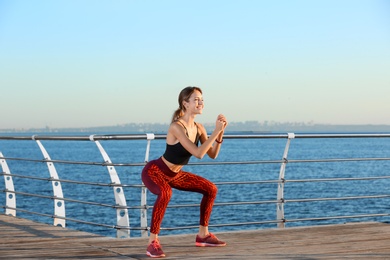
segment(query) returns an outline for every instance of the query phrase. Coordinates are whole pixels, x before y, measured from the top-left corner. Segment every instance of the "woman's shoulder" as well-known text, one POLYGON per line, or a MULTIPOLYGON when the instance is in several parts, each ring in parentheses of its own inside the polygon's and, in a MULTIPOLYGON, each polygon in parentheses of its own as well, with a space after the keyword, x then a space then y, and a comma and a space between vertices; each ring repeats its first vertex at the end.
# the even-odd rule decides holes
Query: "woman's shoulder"
POLYGON ((200 128, 204 128, 204 125, 202 123, 196 122, 195 121, 196 126, 200 128))
POLYGON ((175 128, 179 127, 183 128, 183 124, 178 120, 176 120, 172 122, 171 123, 169 126, 169 128, 175 128))
POLYGON ((182 124, 177 120, 172 122, 171 122, 170 126, 169 124, 168 132, 175 133, 177 133, 177 131, 184 132, 185 132, 185 130, 182 124))
POLYGON ((201 133, 206 132, 206 130, 203 124, 201 123, 199 123, 195 122, 196 125, 198 129, 198 133, 199 132, 201 133))
POLYGON ((182 134, 185 135, 184 130, 184 129, 177 121, 173 121, 169 126, 167 133, 167 138, 166 138, 167 143, 172 144, 176 143, 179 138, 182 134))

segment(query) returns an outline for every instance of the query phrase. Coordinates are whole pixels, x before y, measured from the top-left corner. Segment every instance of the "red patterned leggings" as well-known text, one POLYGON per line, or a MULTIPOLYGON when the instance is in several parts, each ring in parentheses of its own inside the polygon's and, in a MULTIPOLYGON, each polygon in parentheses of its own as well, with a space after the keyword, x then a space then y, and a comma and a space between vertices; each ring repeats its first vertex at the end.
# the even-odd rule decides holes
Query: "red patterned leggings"
POLYGON ((161 224, 167 207, 172 195, 172 188, 185 191, 197 192, 203 194, 203 197, 200 206, 200 225, 204 226, 208 226, 208 224, 212 210, 213 204, 218 190, 215 184, 202 177, 189 172, 182 171, 176 172, 171 171, 161 158, 151 161, 145 166, 142 172, 142 180, 145 185, 153 194, 158 195, 154 205, 152 215, 150 233, 159 234, 161 224))

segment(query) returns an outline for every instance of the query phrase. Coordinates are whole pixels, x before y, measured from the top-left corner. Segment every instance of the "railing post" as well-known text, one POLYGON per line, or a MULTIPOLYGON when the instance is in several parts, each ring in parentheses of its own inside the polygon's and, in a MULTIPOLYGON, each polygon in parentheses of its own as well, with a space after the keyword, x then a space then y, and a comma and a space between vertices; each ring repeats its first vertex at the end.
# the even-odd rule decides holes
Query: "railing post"
POLYGON ((284 206, 284 193, 285 175, 285 171, 286 165, 288 162, 287 158, 290 144, 291 140, 295 138, 295 134, 293 133, 288 133, 288 137, 283 156, 283 160, 280 168, 279 179, 277 194, 277 220, 281 222, 278 222, 278 228, 283 228, 285 227, 284 206))
MULTIPOLYGON (((13 180, 8 166, 5 159, 1 159, 0 163, 2 167, 4 175, 5 186, 6 192, 6 203, 5 214, 8 215, 16 216, 16 196, 14 188, 13 180)), ((0 157, 4 157, 2 153, 0 151, 0 157)))
MULTIPOLYGON (((130 225, 127 206, 126 200, 123 189, 121 185, 120 179, 116 171, 115 167, 111 165, 107 165, 108 170, 113 187, 114 194, 116 205, 119 206, 116 210, 117 214, 117 238, 130 238, 130 225), (126 228, 120 228, 124 226, 126 228)), ((90 140, 95 142, 106 164, 112 164, 111 160, 99 141, 94 140, 94 135, 90 135, 90 140)))
POLYGON ((50 175, 53 192, 54 198, 54 221, 53 225, 57 226, 59 225, 63 227, 65 227, 66 223, 65 218, 65 202, 63 199, 63 195, 61 183, 58 176, 56 169, 53 162, 51 162, 51 158, 42 144, 39 140, 35 140, 35 138, 33 135, 32 139, 36 141, 44 157, 44 159, 48 161, 47 165, 50 175))
MULTIPOLYGON (((141 237, 148 237, 148 232, 147 227, 148 229, 147 216, 147 188, 142 183, 141 196, 141 210, 140 215, 141 233, 141 237)), ((151 144, 151 140, 155 139, 155 135, 153 133, 149 133, 148 135, 147 133, 147 143, 145 155, 145 163, 149 162, 150 148, 151 144)))

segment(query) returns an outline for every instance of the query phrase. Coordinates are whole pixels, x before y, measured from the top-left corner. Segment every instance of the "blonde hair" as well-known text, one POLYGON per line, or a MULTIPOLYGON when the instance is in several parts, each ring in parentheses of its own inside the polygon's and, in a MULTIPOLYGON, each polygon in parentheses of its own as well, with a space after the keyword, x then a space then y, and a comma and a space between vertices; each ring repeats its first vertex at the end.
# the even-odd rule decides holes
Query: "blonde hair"
POLYGON ((196 90, 202 93, 202 90, 198 87, 193 86, 189 86, 189 87, 184 88, 180 93, 178 98, 179 108, 174 111, 171 122, 174 122, 184 115, 185 109, 185 108, 183 105, 183 101, 189 102, 189 99, 193 93, 196 90))

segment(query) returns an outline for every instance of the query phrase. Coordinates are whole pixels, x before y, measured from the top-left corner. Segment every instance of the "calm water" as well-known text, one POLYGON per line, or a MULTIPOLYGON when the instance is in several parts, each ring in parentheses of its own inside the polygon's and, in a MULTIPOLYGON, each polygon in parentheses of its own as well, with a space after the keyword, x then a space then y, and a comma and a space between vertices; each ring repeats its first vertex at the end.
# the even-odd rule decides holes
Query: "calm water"
MULTIPOLYGON (((288 159, 374 158, 390 157, 390 138, 346 138, 344 139, 295 139, 291 142, 288 159)), ((304 198, 326 198, 330 197, 389 194, 390 179, 370 181, 301 182, 288 182, 285 186, 285 200, 304 198)), ((291 180, 315 178, 389 176, 390 162, 386 161, 349 162, 289 163, 286 169, 286 179, 291 180)), ((293 203, 285 203, 285 215, 286 219, 378 213, 388 213, 390 209, 390 198, 368 199, 293 203)), ((187 165, 186 169, 203 176, 217 183, 231 181, 278 180, 280 163, 244 164, 216 165, 187 165)), ((281 160, 287 139, 225 139, 219 156, 216 161, 221 162, 227 161, 281 160)), ((256 205, 214 206, 210 224, 221 224, 272 220, 276 220, 276 204, 258 204, 256 205)), ((89 141, 41 141, 53 160, 69 160, 95 162, 102 162, 103 160, 95 144, 89 141)), ((238 202, 276 200, 277 183, 263 184, 218 185, 219 191, 216 203, 225 202, 238 202)), ((146 146, 146 140, 134 141, 100 141, 114 163, 140 163, 144 161, 146 146)), ((105 183, 111 183, 105 166, 70 165, 57 163, 56 168, 61 179, 105 183)), ((66 217, 112 225, 116 225, 116 211, 111 208, 104 208, 76 203, 66 202, 66 217)), ((66 198, 114 204, 113 188, 106 187, 62 183, 63 193, 66 198)), ((14 141, 0 140, 0 151, 7 157, 42 159, 42 155, 35 141, 14 141)), ((168 208, 163 223, 163 227, 173 227, 183 225, 198 225, 199 211, 198 207, 187 208, 168 208)), ((12 173, 47 178, 49 175, 46 164, 8 160, 8 165, 12 173)), ((17 195, 17 208, 53 215, 53 204, 51 200, 17 195)), ((51 182, 14 178, 15 191, 33 193, 52 196, 51 182)), ((117 166, 116 169, 123 184, 141 184, 140 175, 142 167, 117 166)), ((199 194, 174 190, 170 205, 187 204, 198 204, 201 198, 199 194)), ((115 236, 115 231, 68 221, 66 227, 97 233, 108 236, 115 236)), ((129 187, 125 191, 128 206, 140 206, 140 189, 129 187)), ((159 157, 165 149, 164 140, 153 140, 151 148, 150 160, 159 157)), ((338 220, 297 222, 288 223, 287 226, 339 223, 350 221, 362 221, 367 219, 338 220)), ((224 231, 240 229, 275 228, 276 223, 258 226, 235 226, 218 228, 214 227, 212 231, 224 231)), ((139 226, 140 213, 138 209, 129 209, 130 226, 139 226)), ((18 212, 18 216, 52 224, 52 219, 18 212)), ((195 230, 188 229, 183 231, 162 231, 161 235, 179 233, 193 233, 195 230)), ((148 193, 148 204, 153 205, 154 195, 148 193)), ((390 221, 389 217, 368 219, 386 222, 390 221)), ((5 205, 5 193, 0 193, 0 204, 5 205)), ((200 161, 192 157, 191 162, 207 162, 213 160, 206 158, 200 161)), ((131 231, 131 236, 138 236, 140 231, 131 231)), ((4 182, 0 180, 0 189, 4 191, 4 182)))

